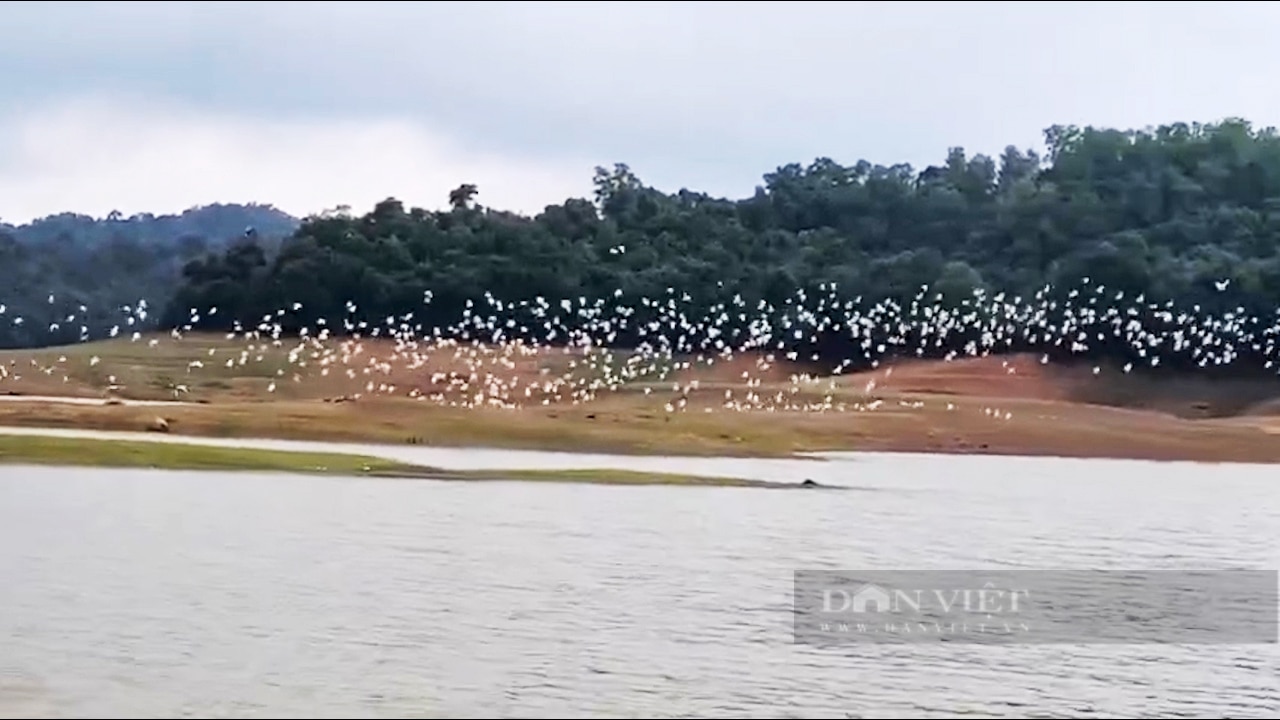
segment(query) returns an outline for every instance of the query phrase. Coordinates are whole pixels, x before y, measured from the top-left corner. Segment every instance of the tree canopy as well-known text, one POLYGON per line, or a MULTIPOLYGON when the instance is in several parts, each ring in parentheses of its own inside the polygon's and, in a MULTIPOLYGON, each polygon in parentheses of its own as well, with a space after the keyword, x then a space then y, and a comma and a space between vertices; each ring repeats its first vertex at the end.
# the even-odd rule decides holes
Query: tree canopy
MULTIPOLYGON (((78 341, 84 331, 99 338, 105 329, 121 321, 121 308, 146 302, 157 317, 180 283, 183 264, 212 252, 219 253, 235 238, 248 238, 269 253, 298 226, 298 220, 272 207, 260 205, 211 205, 172 215, 140 214, 126 217, 116 211, 101 219, 67 213, 46 217, 21 226, 0 224, 0 347, 38 346, 78 341)), ((154 330, 153 321, 142 323, 154 330)))
MULTIPOLYGON (((953 303, 973 296, 974 288, 1028 299, 1048 286, 1063 297, 1083 282, 1106 289, 1107 303, 1176 303, 1205 313, 1259 314, 1269 326, 1280 304, 1280 135, 1236 119, 1213 124, 1174 124, 1139 131, 1055 125, 1044 132, 1044 153, 1009 146, 996 158, 951 147, 942 163, 919 170, 908 165, 842 164, 828 158, 776 168, 748 198, 733 200, 685 189, 667 193, 646 185, 624 163, 596 169, 593 198, 570 198, 530 218, 483 205, 484 188, 464 181, 447 197, 448 209, 429 211, 388 198, 361 216, 339 211, 306 218, 280 243, 237 232, 223 244, 199 246, 158 230, 138 231, 119 249, 101 223, 93 225, 95 241, 78 240, 72 253, 81 260, 0 261, 20 295, 45 287, 40 263, 95 269, 98 285, 63 281, 65 286, 114 297, 100 286, 116 282, 152 292, 165 324, 204 327, 251 325, 285 307, 305 307, 305 318, 345 316, 354 305, 366 319, 413 313, 430 326, 454 323, 471 302, 541 299, 688 296, 691 312, 709 313, 732 300, 738 307, 782 306, 799 291, 836 287, 850 301, 911 303, 923 287, 953 303), (86 253, 109 253, 138 260, 88 261, 86 253), (167 281, 166 274, 178 261, 186 264, 167 281)), ((0 234, 0 255, 57 245, 48 232, 21 244, 0 234)))

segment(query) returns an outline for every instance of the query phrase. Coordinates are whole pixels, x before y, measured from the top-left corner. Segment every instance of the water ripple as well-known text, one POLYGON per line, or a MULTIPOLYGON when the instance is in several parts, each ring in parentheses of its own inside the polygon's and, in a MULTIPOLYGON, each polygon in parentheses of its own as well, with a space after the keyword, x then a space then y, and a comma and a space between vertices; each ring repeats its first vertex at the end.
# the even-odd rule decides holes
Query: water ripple
MULTIPOLYGON (((9 467, 0 470, 0 716, 393 717, 958 717, 1269 717, 1280 708, 1280 656, 1274 646, 863 645, 823 649, 792 643, 792 570, 803 568, 1181 567, 1219 564, 1276 566, 1280 499, 1266 470, 1178 464, 1138 473, 1132 463, 900 456, 771 465, 768 472, 844 480, 881 493, 823 493, 556 484, 480 484, 9 467)), ((721 461, 724 471, 751 471, 753 461, 721 461)))

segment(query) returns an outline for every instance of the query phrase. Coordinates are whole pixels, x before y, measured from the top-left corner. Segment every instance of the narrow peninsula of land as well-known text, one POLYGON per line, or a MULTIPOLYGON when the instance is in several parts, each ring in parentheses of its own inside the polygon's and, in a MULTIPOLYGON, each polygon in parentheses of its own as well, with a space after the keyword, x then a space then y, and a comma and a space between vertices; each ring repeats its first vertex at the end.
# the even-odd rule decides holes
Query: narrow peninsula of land
POLYGON ((734 478, 612 469, 542 470, 452 470, 391 461, 369 456, 225 447, 180 443, 0 434, 0 464, 72 466, 237 472, 269 472, 450 481, 539 481, 618 485, 645 485, 723 487, 788 488, 806 487, 797 483, 777 483, 734 478))

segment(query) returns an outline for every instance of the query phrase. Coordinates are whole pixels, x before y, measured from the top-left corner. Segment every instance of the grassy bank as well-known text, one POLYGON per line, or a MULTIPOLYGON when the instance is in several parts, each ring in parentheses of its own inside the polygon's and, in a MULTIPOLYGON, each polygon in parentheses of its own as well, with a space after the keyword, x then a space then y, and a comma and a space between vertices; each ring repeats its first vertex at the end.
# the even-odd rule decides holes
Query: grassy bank
POLYGON ((0 463, 17 464, 182 470, 282 472, 294 473, 465 481, 511 481, 577 482, 594 484, 796 488, 796 484, 762 482, 742 479, 604 469, 556 471, 543 470, 457 471, 395 462, 368 456, 217 447, 182 443, 6 435, 0 435, 0 463))
POLYGON ((0 462, 12 464, 71 465, 104 467, 153 468, 177 470, 274 471, 338 474, 344 475, 372 473, 394 475, 419 469, 377 458, 333 453, 311 453, 216 447, 190 444, 30 436, 0 436, 0 462))

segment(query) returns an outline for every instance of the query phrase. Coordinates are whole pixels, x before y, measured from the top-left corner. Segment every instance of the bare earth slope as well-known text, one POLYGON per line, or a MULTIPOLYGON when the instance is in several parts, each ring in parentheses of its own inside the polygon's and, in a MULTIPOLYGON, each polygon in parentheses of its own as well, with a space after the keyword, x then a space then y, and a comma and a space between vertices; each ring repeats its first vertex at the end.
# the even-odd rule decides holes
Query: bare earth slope
POLYGON ((1044 364, 1035 355, 951 361, 902 361, 874 371, 831 378, 808 378, 798 368, 752 356, 675 368, 645 367, 629 380, 617 379, 626 353, 615 353, 608 369, 603 355, 579 350, 468 346, 399 347, 387 340, 330 341, 314 346, 206 336, 157 337, 135 342, 120 340, 41 350, 0 353, 0 424, 134 430, 164 423, 170 432, 201 435, 495 446, 642 453, 766 455, 818 450, 880 450, 1280 462, 1280 439, 1262 411, 1280 395, 1280 380, 1210 381, 1194 376, 1153 378, 1109 368, 1044 364), (41 396, 126 399, 126 404, 76 404, 39 400, 41 396), (129 399, 183 401, 158 407, 127 404, 129 399))

